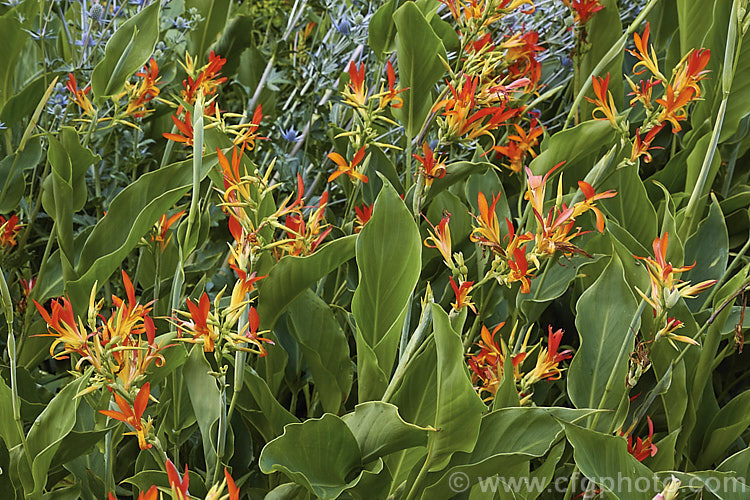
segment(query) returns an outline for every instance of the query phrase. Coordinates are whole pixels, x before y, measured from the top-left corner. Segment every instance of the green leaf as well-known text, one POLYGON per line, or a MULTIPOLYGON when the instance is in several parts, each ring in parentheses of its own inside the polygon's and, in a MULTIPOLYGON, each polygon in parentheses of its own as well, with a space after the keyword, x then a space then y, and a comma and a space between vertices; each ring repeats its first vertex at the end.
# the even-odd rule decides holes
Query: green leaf
POLYGON ((377 55, 378 58, 383 59, 385 55, 393 51, 393 46, 396 33, 393 15, 397 4, 396 0, 389 0, 378 8, 371 18, 368 29, 368 43, 373 52, 377 55))
POLYGON ((0 46, 4 47, 5 52, 5 56, 0 59, 0 109, 2 109, 13 93, 13 82, 17 74, 16 66, 23 53, 23 49, 29 37, 29 34, 16 19, 15 16, 6 15, 0 18, 0 46))
POLYGON ((272 329, 278 319, 298 296, 320 279, 352 258, 355 252, 356 235, 340 238, 324 245, 311 255, 305 257, 285 256, 272 268, 267 277, 260 282, 258 304, 258 312, 263 329, 272 329))
POLYGON ((293 327, 290 331, 299 345, 310 370, 324 410, 336 414, 347 397, 352 383, 352 363, 350 359, 348 341, 335 318, 329 306, 312 291, 308 289, 293 302, 288 313, 289 318, 293 327))
MULTIPOLYGON (((697 140, 696 144, 687 156, 685 168, 686 173, 685 190, 686 193, 692 193, 700 173, 706 155, 710 146, 711 132, 708 132, 697 140)), ((717 148, 712 160, 704 188, 700 195, 702 197, 708 194, 722 163, 721 154, 721 149, 717 148)))
MULTIPOLYGON (((577 408, 616 409, 626 393, 626 375, 628 367, 628 355, 633 349, 633 339, 636 332, 629 331, 629 326, 637 309, 637 304, 624 278, 623 267, 617 255, 613 255, 612 259, 596 282, 582 294, 576 305, 576 326, 580 339, 580 346, 571 362, 567 375, 567 386, 570 399, 577 408)), ((604 421, 611 420, 611 415, 606 415, 604 421)))
MULTIPOLYGON (((725 220, 716 197, 712 195, 712 201, 708 215, 699 225, 697 231, 689 237, 685 245, 685 265, 696 264, 693 269, 683 274, 680 278, 693 284, 697 284, 706 280, 717 280, 722 277, 726 269, 729 253, 729 242, 725 220)), ((709 292, 704 292, 696 297, 687 301, 688 305, 693 312, 701 310, 709 296, 709 292)))
POLYGON ((206 470, 213 471, 216 465, 217 456, 215 447, 213 443, 215 436, 212 436, 211 430, 214 424, 219 418, 221 405, 226 404, 222 401, 216 378, 209 373, 212 369, 205 357, 200 345, 194 344, 183 367, 183 375, 195 416, 202 436, 203 454, 205 458, 206 470))
POLYGON ((735 71, 722 127, 719 143, 724 143, 734 135, 739 132, 741 121, 747 117, 750 113, 750 36, 746 33, 743 37, 739 53, 737 55, 737 61, 735 67, 735 71))
POLYGON ((244 386, 238 397, 237 406, 238 410, 259 432, 265 441, 269 441, 281 435, 285 426, 291 423, 299 423, 298 419, 282 406, 272 394, 265 380, 258 375, 252 367, 246 366, 244 377, 244 386))
POLYGON ((574 448, 574 459, 581 472, 590 480, 594 482, 603 490, 616 499, 638 500, 639 499, 650 500, 661 490, 651 491, 650 485, 654 485, 653 474, 650 470, 635 459, 627 450, 627 442, 624 437, 604 434, 569 423, 563 423, 567 439, 574 448), (645 484, 646 488, 638 487, 637 484, 645 484))
POLYGON ((252 46, 254 41, 253 34, 253 29, 255 25, 255 20, 253 16, 245 15, 235 15, 229 22, 218 40, 211 48, 215 53, 224 57, 227 61, 222 68, 222 74, 228 76, 236 74, 241 60, 241 55, 244 50, 252 46))
POLYGON ((463 181, 476 173, 476 177, 480 177, 488 171, 493 169, 493 164, 486 162, 473 162, 463 161, 452 163, 446 166, 446 173, 443 178, 435 179, 429 190, 427 191, 426 200, 431 200, 440 193, 453 185, 463 181))
POLYGON ((433 104, 432 89, 446 70, 440 58, 447 62, 447 56, 440 38, 436 35, 431 26, 417 6, 412 2, 407 2, 397 9, 393 15, 398 34, 395 43, 398 60, 400 86, 409 90, 403 91, 403 108, 394 109, 394 114, 402 123, 409 139, 417 136, 433 104))
POLYGON ((612 189, 617 190, 617 195, 612 198, 601 200, 601 207, 617 220, 620 226, 626 230, 643 246, 650 249, 654 238, 657 237, 658 223, 656 212, 648 197, 646 190, 638 174, 638 166, 633 164, 620 167, 601 185, 601 191, 612 189))
POLYGON ((379 398, 385 390, 395 357, 405 313, 421 270, 421 240, 417 226, 409 211, 392 186, 384 180, 384 185, 374 205, 372 218, 364 227, 357 238, 356 255, 359 272, 359 283, 352 300, 352 313, 357 326, 357 344, 359 383, 358 391, 360 402, 379 398), (373 377, 364 374, 365 360, 369 360, 373 377))
POLYGON ((0 163, 0 179, 4 179, 0 182, 0 213, 6 213, 17 209, 24 194, 25 184, 23 173, 24 170, 32 168, 38 164, 41 158, 42 153, 41 142, 38 137, 33 137, 28 141, 24 150, 6 156, 0 163))
POLYGON ((391 404, 378 401, 370 401, 356 406, 354 412, 345 415, 341 418, 347 425, 357 440, 362 454, 362 460, 365 464, 376 458, 385 456, 403 449, 426 445, 428 433, 427 429, 405 422, 398 413, 398 408, 391 404))
POLYGON ((191 30, 190 37, 193 52, 200 61, 206 54, 210 45, 214 43, 223 29, 226 23, 230 4, 230 0, 185 0, 185 6, 186 10, 195 8, 204 20, 196 24, 195 28, 191 30))
POLYGON ((657 474, 664 483, 668 482, 673 476, 682 481, 682 487, 688 486, 691 492, 696 492, 698 498, 715 498, 719 500, 743 500, 750 496, 750 488, 733 474, 714 471, 704 471, 689 473, 674 471, 657 474))
POLYGON ((299 424, 291 424, 285 427, 284 434, 265 445, 259 457, 259 466, 261 471, 266 474, 281 472, 294 482, 305 487, 319 498, 326 499, 336 499, 347 487, 355 485, 361 475, 362 465, 359 447, 356 439, 343 419, 331 414, 326 414, 319 419, 311 419, 299 424))
POLYGON ((32 116, 37 106, 44 95, 50 80, 54 75, 50 73, 41 75, 26 85, 16 94, 9 98, 5 106, 0 106, 0 121, 4 123, 9 128, 24 119, 32 116))
MULTIPOLYGON (((80 278, 66 284, 66 289, 77 311, 82 311, 86 306, 92 285, 96 281, 103 284, 145 235, 151 230, 159 217, 175 205, 192 187, 192 160, 185 160, 145 174, 122 190, 111 202, 108 212, 96 225, 84 244, 77 267, 80 278)), ((216 155, 211 155, 203 159, 201 179, 205 178, 209 170, 217 165, 216 155)))
POLYGON ((715 415, 704 435, 702 450, 696 465, 701 469, 709 467, 719 459, 723 457, 733 442, 743 434, 750 424, 750 391, 745 391, 734 398, 715 415))
POLYGON ((91 76, 91 85, 93 93, 97 101, 102 102, 104 98, 118 94, 123 90, 126 81, 147 62, 153 52, 159 36, 159 16, 161 2, 154 2, 119 26, 107 43, 104 57, 95 67, 91 76))
POLYGON ((610 146, 616 137, 616 133, 607 120, 588 120, 570 129, 556 133, 543 143, 544 150, 530 163, 530 168, 535 175, 545 175, 552 167, 565 160, 565 164, 558 168, 554 175, 565 172, 565 189, 577 188, 577 180, 583 179, 598 158, 601 150, 610 146))
POLYGON ((440 431, 430 435, 429 450, 429 471, 433 472, 445 468, 454 452, 467 452, 473 449, 478 437, 482 414, 486 408, 471 384, 463 354, 461 338, 452 328, 447 315, 439 305, 432 303, 434 332, 437 357, 437 395, 435 419, 433 427, 440 431))
MULTIPOLYGON (((76 421, 76 411, 81 400, 77 395, 87 383, 89 377, 84 375, 68 384, 52 399, 47 407, 37 418, 30 429, 26 438, 26 444, 33 461, 32 471, 33 481, 33 490, 32 495, 40 495, 47 481, 47 473, 54 456, 64 439, 72 430, 76 421)), ((22 460, 18 466, 25 466, 26 462, 22 460)))

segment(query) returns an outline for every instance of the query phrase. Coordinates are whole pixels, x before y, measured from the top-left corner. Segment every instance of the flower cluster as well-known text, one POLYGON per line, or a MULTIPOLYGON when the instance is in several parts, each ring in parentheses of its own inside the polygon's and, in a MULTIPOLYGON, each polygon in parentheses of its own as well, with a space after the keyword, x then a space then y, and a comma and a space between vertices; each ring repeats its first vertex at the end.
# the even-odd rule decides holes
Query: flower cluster
MULTIPOLYGON (((480 395, 486 401, 494 399, 504 374, 506 360, 509 356, 513 370, 512 374, 515 386, 521 397, 521 404, 529 402, 533 393, 533 385, 542 380, 559 380, 564 369, 559 364, 572 357, 572 350, 560 351, 560 345, 564 332, 561 328, 553 332, 552 327, 548 326, 548 336, 547 347, 542 347, 541 342, 533 346, 527 346, 531 329, 530 327, 519 348, 512 353, 501 338, 499 344, 495 338, 497 333, 505 324, 501 323, 495 327, 491 334, 487 327, 483 325, 481 331, 481 339, 477 344, 479 351, 468 356, 467 362, 471 370, 472 382, 480 395), (537 348, 536 361, 532 368, 526 372, 522 371, 525 361, 537 348)), ((509 345, 513 345, 516 332, 514 328, 510 336, 509 345)))

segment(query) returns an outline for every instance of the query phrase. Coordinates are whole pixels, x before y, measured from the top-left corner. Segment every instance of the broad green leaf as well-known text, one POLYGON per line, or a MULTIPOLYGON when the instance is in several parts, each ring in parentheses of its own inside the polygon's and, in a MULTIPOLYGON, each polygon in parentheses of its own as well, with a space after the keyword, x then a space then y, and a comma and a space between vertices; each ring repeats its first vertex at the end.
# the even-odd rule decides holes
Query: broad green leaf
MULTIPOLYGON (((48 470, 55 454, 66 436, 70 433, 76 423, 76 410, 82 398, 76 396, 85 386, 89 377, 85 375, 67 384, 52 400, 47 407, 34 422, 26 437, 26 444, 33 461, 32 469, 33 483, 33 490, 32 495, 40 495, 46 483, 48 470)), ((25 460, 20 463, 26 465, 25 460)))
POLYGON ((746 33, 742 40, 741 47, 737 59, 734 75, 720 136, 719 142, 722 143, 726 141, 739 131, 741 121, 750 114, 750 36, 746 33))
POLYGON ((188 394, 196 417, 202 438, 203 454, 205 458, 206 470, 214 471, 217 458, 214 442, 216 436, 210 433, 214 424, 220 417, 220 406, 224 404, 217 383, 217 379, 209 373, 212 369, 205 357, 200 345, 194 344, 183 367, 183 377, 188 390, 188 394))
POLYGON ((658 223, 655 210, 649 199, 645 188, 638 174, 638 169, 636 165, 627 165, 617 169, 602 184, 600 190, 603 191, 613 189, 617 191, 617 195, 612 198, 599 201, 600 206, 616 219, 620 226, 626 230, 645 248, 650 248, 655 237, 657 237, 658 223))
POLYGON ((563 423, 567 439, 574 448, 574 459, 576 464, 585 477, 594 482, 614 499, 650 500, 661 491, 660 485, 654 485, 653 474, 650 470, 635 459, 627 450, 627 442, 624 437, 604 434, 569 423, 563 423), (653 486, 659 488, 652 491, 653 486))
POLYGON ((159 37, 159 16, 161 2, 154 2, 120 25, 107 43, 104 57, 95 67, 91 76, 91 86, 95 99, 101 103, 104 98, 121 93, 127 80, 146 63, 153 52, 159 37))
POLYGON ((258 312, 263 329, 272 329, 278 319, 298 296, 320 279, 352 258, 355 252, 355 243, 357 236, 353 235, 337 239, 320 247, 312 255, 304 257, 285 256, 272 268, 267 277, 260 282, 258 304, 258 312))
POLYGON ((305 487, 319 498, 326 499, 335 499, 348 487, 354 485, 359 479, 362 469, 360 450, 356 439, 342 419, 332 414, 326 414, 318 419, 311 419, 299 424, 291 424, 285 427, 284 434, 265 445, 259 457, 259 466, 261 471, 266 474, 281 472, 294 482, 305 487))
POLYGON ((374 205, 372 218, 364 227, 357 238, 356 255, 359 272, 359 283, 352 300, 352 313, 357 326, 357 342, 359 383, 358 390, 360 402, 379 398, 385 390, 395 357, 405 313, 421 269, 421 248, 422 244, 417 226, 409 211, 392 186, 385 181, 383 187, 374 205), (361 368, 366 359, 377 362, 375 367, 383 374, 376 379, 364 376, 361 368), (375 357, 363 355, 364 349, 369 349, 375 357))
POLYGON ((446 70, 441 60, 448 60, 443 44, 423 14, 413 2, 406 2, 393 13, 397 34, 395 44, 397 55, 400 87, 409 90, 403 91, 403 108, 394 110, 394 114, 402 123, 409 139, 417 136, 433 104, 432 89, 446 70))
POLYGON ((252 46, 254 42, 253 35, 253 28, 255 25, 255 19, 249 15, 236 15, 231 18, 226 27, 221 33, 221 36, 211 48, 217 54, 226 59, 227 61, 222 68, 222 74, 228 76, 236 74, 241 61, 241 55, 244 50, 252 46))
POLYGON ((423 498, 446 499, 452 497, 451 482, 458 475, 466 478, 466 489, 477 483, 480 478, 487 478, 497 474, 509 467, 531 458, 544 456, 563 433, 563 427, 557 419, 572 422, 591 414, 592 410, 578 410, 563 408, 523 407, 515 407, 496 410, 482 417, 478 438, 471 452, 455 454, 445 472, 428 475, 430 486, 425 489, 423 498))
POLYGON ((717 467, 716 471, 723 472, 732 473, 737 477, 747 483, 750 476, 750 448, 745 448, 726 459, 717 467))
POLYGON ((5 49, 5 56, 0 59, 0 110, 13 94, 13 86, 14 80, 17 74, 16 67, 19 59, 23 53, 23 48, 29 38, 29 34, 17 20, 14 16, 7 15, 0 18, 0 45, 5 49))
POLYGON ((238 398, 237 404, 238 410, 259 432, 265 441, 269 441, 281 435, 285 425, 292 423, 296 423, 300 421, 278 402, 271 392, 265 380, 258 375, 252 367, 246 366, 244 380, 244 386, 238 398))
MULTIPOLYGON (((553 175, 557 176, 560 172, 564 172, 564 189, 577 188, 577 181, 583 179, 599 158, 601 149, 610 147, 614 140, 616 133, 609 123, 603 120, 588 120, 570 129, 556 133, 543 143, 544 150, 530 163, 530 168, 535 175, 544 175, 559 162, 566 161, 553 175)), ((556 185, 548 180, 550 186, 556 185)))
POLYGON ((385 456, 397 451, 418 446, 425 446, 427 442, 428 430, 404 421, 398 413, 398 408, 391 404, 378 401, 370 401, 356 406, 353 412, 343 416, 342 420, 346 423, 357 440, 362 454, 362 460, 365 464, 376 458, 385 456))
MULTIPOLYGON (((706 132, 697 142, 686 158, 684 167, 686 172, 685 189, 685 193, 692 193, 700 173, 706 155, 710 144, 711 132, 706 132)), ((711 162, 707 179, 703 190, 700 194, 701 197, 709 193, 714 180, 722 164, 720 149, 717 148, 711 162)))
POLYGON ((51 166, 49 177, 51 181, 52 203, 53 208, 50 212, 49 207, 45 207, 55 221, 56 240, 59 245, 63 276, 66 282, 77 278, 74 270, 73 229, 73 201, 74 197, 72 160, 61 143, 56 137, 49 137, 49 144, 47 158, 51 166))
POLYGON ((24 194, 25 185, 23 171, 27 169, 32 168, 38 164, 41 158, 42 153, 41 142, 39 138, 34 137, 28 141, 23 151, 14 153, 7 156, 0 162, 0 213, 5 213, 13 211, 17 209, 24 194))
POLYGON ((393 46, 396 33, 396 29, 393 16, 397 4, 397 0, 389 0, 380 6, 373 15, 370 21, 368 29, 368 43, 373 52, 381 59, 387 54, 393 51, 393 46))
MULTIPOLYGON (((685 265, 696 265, 693 269, 683 274, 680 279, 696 284, 706 280, 717 280, 721 278, 726 270, 729 254, 729 245, 727 229, 723 215, 716 197, 712 195, 712 201, 708 215, 699 225, 695 233, 689 237, 685 245, 685 265)), ((691 311, 697 312, 703 308, 709 295, 708 290, 687 301, 691 311)))
POLYGON ((304 487, 295 483, 284 483, 271 490, 264 498, 264 500, 308 500, 310 497, 310 492, 304 487))
MULTIPOLYGON (((581 78, 587 78, 613 45, 617 43, 622 34, 622 28, 617 0, 604 0, 599 2, 604 8, 594 14, 590 21, 586 25, 586 50, 581 57, 580 70, 581 78)), ((596 76, 603 77, 610 73, 609 91, 613 94, 615 104, 618 109, 622 110, 622 98, 624 91, 622 74, 623 60, 623 53, 621 50, 614 59, 596 76)), ((580 116, 582 121, 591 119, 591 115, 594 105, 584 100, 580 107, 580 116)), ((593 97, 593 91, 589 90, 589 97, 593 97)))
POLYGON ((704 471, 688 473, 677 471, 670 471, 666 472, 660 472, 658 475, 662 483, 666 484, 673 476, 681 481, 683 488, 689 488, 688 491, 696 493, 698 498, 715 498, 719 500, 744 500, 750 496, 750 488, 740 479, 736 475, 729 473, 714 471, 704 471))
POLYGON ((336 414, 348 395, 352 382, 352 362, 350 358, 348 341, 335 318, 329 306, 312 291, 308 289, 299 296, 291 305, 288 316, 293 326, 291 331, 300 347, 310 370, 324 410, 336 414))
MULTIPOLYGON (((570 399, 577 408, 616 409, 626 392, 626 375, 628 367, 628 355, 633 349, 633 338, 638 329, 637 324, 634 332, 630 332, 630 325, 637 308, 635 300, 624 278, 623 268, 619 258, 614 255, 602 274, 593 285, 582 294, 576 305, 576 325, 580 339, 580 345, 570 365, 567 375, 567 386, 570 399)), ((604 421, 612 419, 611 415, 605 415, 604 421)))
POLYGON ((191 30, 190 37, 192 48, 192 52, 198 59, 200 65, 208 60, 203 59, 207 52, 210 45, 214 43, 224 28, 226 23, 230 5, 230 0, 185 0, 185 9, 195 8, 203 19, 202 21, 196 24, 195 28, 191 30))
POLYGON ((439 305, 432 303, 434 332, 437 357, 437 389, 436 412, 433 427, 440 431, 430 435, 428 444, 429 454, 429 471, 433 472, 445 468, 454 452, 467 452, 473 449, 478 437, 482 413, 486 408, 471 384, 463 354, 461 338, 452 328, 447 315, 439 305))
MULTIPOLYGON (((75 281, 66 283, 66 290, 69 294, 76 310, 81 311, 87 303, 91 288, 94 282, 104 283, 136 246, 142 237, 150 231, 159 217, 175 205, 192 187, 192 160, 185 160, 145 174, 122 190, 112 201, 106 215, 98 222, 84 244, 77 267, 80 278, 75 281)), ((204 156, 201 174, 201 179, 205 178, 209 170, 217 165, 216 155, 204 156)))
POLYGON ((19 92, 8 99, 4 106, 0 106, 0 121, 4 123, 9 128, 25 118, 31 117, 40 101, 43 97, 53 75, 49 73, 41 75, 34 80, 23 87, 19 92))
POLYGON ((10 450, 20 442, 20 437, 14 419, 12 404, 12 393, 11 389, 1 377, 0 379, 0 437, 3 441, 7 450, 10 450))
POLYGON ((716 414, 708 427, 703 439, 703 448, 696 465, 701 469, 709 467, 724 455, 732 443, 743 434, 750 424, 750 391, 745 391, 734 398, 716 414))

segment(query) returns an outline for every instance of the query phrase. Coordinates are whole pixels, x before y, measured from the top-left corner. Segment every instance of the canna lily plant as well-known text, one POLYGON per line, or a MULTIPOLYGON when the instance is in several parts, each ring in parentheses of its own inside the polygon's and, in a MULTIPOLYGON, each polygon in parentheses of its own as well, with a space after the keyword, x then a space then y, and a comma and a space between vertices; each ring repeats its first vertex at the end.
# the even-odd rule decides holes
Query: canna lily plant
POLYGON ((41 2, 21 0, 0 5, 0 33, 7 48, 0 83, 0 325, 0 486, 7 499, 251 499, 616 498, 624 499, 749 498, 746 296, 749 285, 748 196, 748 8, 746 0, 706 0, 696 9, 684 2, 589 0, 451 0, 368 2, 41 2))

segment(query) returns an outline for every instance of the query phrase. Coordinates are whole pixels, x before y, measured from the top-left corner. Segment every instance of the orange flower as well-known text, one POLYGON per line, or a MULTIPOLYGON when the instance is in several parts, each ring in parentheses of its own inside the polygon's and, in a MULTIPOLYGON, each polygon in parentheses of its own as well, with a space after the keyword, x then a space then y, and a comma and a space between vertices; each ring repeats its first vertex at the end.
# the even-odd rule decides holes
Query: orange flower
POLYGON ((420 162, 421 166, 420 170, 424 177, 425 186, 429 187, 435 179, 440 179, 444 177, 446 173, 446 169, 443 158, 436 158, 432 150, 426 141, 424 142, 422 147, 424 156, 413 154, 413 158, 420 162))
POLYGON ((237 349, 257 354, 261 357, 265 357, 267 353, 263 343, 275 344, 272 340, 262 337, 266 332, 259 332, 259 317, 257 311, 254 307, 250 307, 248 315, 248 328, 240 335, 230 335, 230 339, 237 349), (257 349, 249 349, 240 345, 245 343, 250 343, 255 345, 257 349))
POLYGON ((171 240, 172 233, 168 233, 171 226, 185 214, 185 210, 178 212, 167 218, 167 213, 163 214, 155 224, 150 241, 158 244, 162 253, 164 251, 171 240))
POLYGON ((700 343, 689 337, 681 335, 676 335, 674 332, 684 326, 684 323, 674 318, 668 318, 664 327, 656 334, 655 338, 663 337, 668 339, 671 345, 676 349, 675 341, 686 343, 697 346, 700 343))
POLYGON ((368 205, 364 204, 360 207, 355 205, 355 210, 357 222, 357 226, 355 228, 355 233, 359 233, 367 222, 369 221, 372 215, 374 204, 368 205))
MULTIPOLYGON (((190 55, 186 53, 186 62, 182 65, 188 74, 186 80, 182 80, 184 89, 181 93, 182 100, 191 105, 195 103, 199 91, 202 91, 203 96, 208 97, 216 93, 219 86, 228 79, 225 77, 219 77, 220 71, 223 66, 226 62, 226 59, 216 55, 212 50, 209 55, 209 62, 196 73, 194 66, 194 62, 190 55)), ((205 114, 209 115, 213 115, 215 111, 215 105, 213 102, 205 109, 205 114)), ((177 114, 182 112, 183 107, 181 105, 178 109, 177 114)))
POLYGON ((125 435, 137 435, 140 449, 144 450, 153 447, 147 441, 147 435, 152 426, 152 422, 150 419, 146 422, 143 421, 143 414, 148 403, 150 392, 150 384, 146 383, 141 388, 135 398, 134 404, 132 408, 127 401, 118 394, 114 393, 116 403, 121 411, 105 410, 100 410, 99 412, 109 417, 123 422, 132 427, 135 431, 125 433, 125 435))
POLYGON ((563 3, 575 12, 575 23, 581 26, 585 25, 590 20, 594 13, 598 12, 604 8, 599 2, 601 0, 563 0, 563 3))
POLYGON ((178 119, 176 114, 171 116, 175 126, 182 135, 170 133, 163 133, 163 137, 169 140, 182 143, 188 146, 193 146, 194 135, 192 122, 190 113, 188 110, 185 114, 184 122, 178 119))
POLYGON ((573 206, 573 210, 571 217, 574 219, 583 213, 589 210, 594 211, 596 218, 596 225, 597 229, 600 233, 604 231, 605 222, 603 214, 594 204, 595 201, 614 197, 618 193, 614 190, 609 190, 602 193, 596 193, 593 187, 584 181, 578 181, 578 185, 585 197, 585 200, 577 203, 573 206))
POLYGON ((338 170, 335 171, 329 176, 328 181, 329 182, 335 179, 340 175, 345 174, 351 178, 366 183, 369 181, 367 176, 356 171, 355 167, 362 161, 365 155, 365 146, 361 146, 363 147, 355 154, 351 163, 347 163, 345 159, 339 154, 334 152, 330 153, 327 157, 333 161, 338 166, 338 170))
POLYGON ((640 128, 636 130, 636 137, 632 149, 630 160, 631 162, 635 162, 637 158, 643 156, 646 163, 652 162, 652 156, 649 152, 650 149, 663 149, 656 146, 652 147, 651 144, 659 132, 664 126, 664 124, 657 125, 659 126, 654 127, 646 134, 645 138, 641 139, 640 132, 640 128))
POLYGON ((68 359, 67 354, 75 352, 84 356, 88 356, 87 340, 89 336, 81 332, 85 332, 82 324, 76 322, 72 306, 69 300, 65 297, 61 297, 59 303, 57 299, 52 300, 50 305, 51 309, 51 316, 39 303, 34 300, 35 306, 47 324, 48 333, 37 336, 51 336, 56 338, 50 347, 50 355, 55 359, 68 359), (54 354, 55 347, 60 343, 65 344, 62 353, 54 354))
POLYGON ((127 115, 136 118, 142 118, 153 111, 146 108, 148 102, 159 95, 160 91, 158 87, 159 83, 158 66, 154 58, 151 58, 148 66, 144 66, 143 71, 136 73, 136 76, 141 77, 141 81, 137 85, 133 87, 130 93, 130 98, 125 113, 127 115))
POLYGON ((627 94, 630 96, 634 96, 630 101, 630 107, 635 106, 636 102, 640 101, 647 110, 653 109, 651 104, 653 89, 655 86, 660 84, 663 80, 655 80, 651 78, 644 82, 644 80, 640 80, 639 84, 636 84, 626 76, 626 78, 633 92, 627 94))
POLYGON ((382 109, 389 105, 393 108, 401 108, 403 105, 403 99, 397 95, 408 89, 395 90, 395 73, 392 65, 389 59, 386 65, 388 83, 389 87, 387 92, 380 91, 380 96, 379 108, 382 109))
POLYGON ((17 243, 15 239, 22 226, 18 224, 19 217, 14 213, 7 220, 2 216, 0 216, 0 246, 7 248, 14 247, 17 243))
POLYGON ((696 50, 691 50, 682 60, 676 68, 672 83, 676 93, 681 93, 687 89, 692 89, 695 93, 695 99, 701 97, 701 91, 698 82, 706 78, 708 72, 705 68, 710 59, 710 50, 706 49, 700 49, 696 50))
MULTIPOLYGON (((159 500, 160 493, 156 486, 152 485, 147 491, 141 491, 138 496, 137 500, 159 500)), ((109 492, 108 495, 108 500, 117 500, 117 497, 113 493, 109 492)))
POLYGON ((593 119, 601 120, 605 119, 609 121, 613 128, 617 129, 618 125, 616 119, 617 112, 611 92, 608 91, 608 85, 610 76, 609 72, 605 78, 597 77, 592 77, 592 85, 596 98, 592 99, 586 96, 586 100, 597 106, 592 112, 593 119), (600 111, 604 117, 596 117, 596 111, 600 111))
POLYGON ((91 89, 90 84, 81 90, 78 87, 76 79, 72 73, 69 73, 69 79, 65 86, 73 95, 73 100, 81 109, 86 116, 93 116, 94 112, 93 106, 87 95, 91 89))
POLYGON ((252 151, 256 144, 256 140, 266 140, 268 137, 260 137, 258 134, 258 128, 263 117, 262 112, 262 106, 258 105, 255 110, 252 119, 250 123, 239 125, 236 130, 234 128, 230 131, 236 135, 233 140, 234 146, 241 145, 243 150, 246 148, 250 151, 252 151))
POLYGON ((695 92, 693 88, 688 88, 676 95, 672 85, 668 85, 665 96, 655 101, 663 107, 663 108, 658 118, 660 122, 669 121, 672 125, 672 129, 673 133, 677 133, 682 129, 679 122, 687 119, 687 110, 684 108, 692 101, 695 96, 695 92))
POLYGON ((189 473, 187 463, 185 466, 185 471, 183 476, 181 477, 175 466, 168 458, 165 464, 173 500, 188 500, 190 497, 188 492, 189 484, 189 473))
POLYGON ((642 75, 647 69, 655 76, 660 79, 664 79, 658 67, 658 60, 654 48, 648 44, 650 29, 650 23, 647 24, 641 37, 638 33, 634 33, 634 42, 636 50, 628 50, 628 52, 639 60, 634 66, 633 69, 635 75, 642 75), (644 68, 639 71, 635 70, 640 67, 644 68))
POLYGON ((535 31, 530 31, 521 35, 514 35, 501 44, 501 48, 506 49, 504 62, 509 65, 507 69, 509 78, 513 80, 525 77, 530 79, 532 88, 536 86, 541 76, 541 64, 537 58, 537 53, 546 50, 538 44, 539 34, 535 31))
POLYGON ((540 380, 559 380, 562 375, 562 370, 558 365, 563 361, 572 358, 572 350, 566 350, 558 353, 564 330, 560 329, 553 332, 551 324, 548 328, 548 343, 547 348, 543 348, 538 355, 534 369, 526 375, 525 380, 528 385, 535 383, 540 380))
POLYGON ((213 352, 215 348, 215 343, 219 338, 219 330, 216 319, 210 313, 211 304, 206 292, 204 292, 199 301, 198 305, 194 304, 191 299, 187 299, 187 306, 189 310, 189 317, 191 321, 180 321, 177 325, 187 333, 193 335, 193 339, 180 339, 193 343, 203 343, 204 352, 213 352))
POLYGON ((516 130, 517 134, 507 137, 510 141, 507 146, 493 146, 494 150, 510 159, 510 163, 504 165, 514 172, 520 172, 523 168, 526 155, 530 154, 533 159, 538 155, 532 148, 538 144, 538 139, 544 132, 544 128, 538 125, 538 122, 535 117, 531 122, 528 135, 524 129, 517 124, 513 124, 516 130))
POLYGON ((628 445, 627 446, 628 452, 640 462, 641 462, 646 458, 655 456, 658 450, 656 445, 652 443, 653 437, 653 423, 649 417, 647 417, 649 432, 648 438, 643 439, 639 437, 634 444, 631 436, 627 436, 628 445))
POLYGON ((354 61, 351 61, 348 70, 350 78, 349 88, 344 90, 343 93, 346 98, 345 102, 356 107, 365 107, 367 100, 367 89, 364 83, 365 77, 365 72, 364 63, 361 62, 358 69, 354 61))
POLYGON ((479 223, 479 227, 474 227, 470 236, 471 241, 490 248, 493 252, 500 253, 504 253, 501 242, 500 229, 495 210, 496 205, 500 197, 500 193, 493 196, 492 204, 488 205, 485 195, 480 191, 478 194, 478 206, 480 214, 478 217, 472 214, 475 220, 479 223))
POLYGON ((520 293, 530 293, 530 278, 534 276, 528 272, 528 263, 526 257, 524 248, 517 248, 513 250, 513 259, 508 259, 508 265, 511 270, 505 278, 506 284, 510 284, 514 282, 520 282, 521 284, 520 293))
POLYGON ((467 307, 477 314, 476 308, 469 295, 472 289, 474 282, 472 281, 462 281, 458 287, 452 277, 449 277, 450 283, 456 298, 456 302, 451 304, 454 310, 459 311, 463 308, 467 307))
POLYGON ((446 212, 437 227, 433 226, 428 219, 427 223, 431 225, 432 230, 429 235, 424 241, 424 245, 429 248, 434 248, 438 250, 443 257, 446 264, 449 268, 453 268, 453 262, 451 252, 452 250, 451 245, 452 245, 449 224, 451 214, 446 212))
MULTIPOLYGON (((500 323, 493 329, 492 333, 483 325, 481 331, 481 341, 477 344, 480 348, 479 352, 469 357, 467 363, 472 371, 471 377, 476 389, 480 395, 485 392, 490 394, 483 400, 487 401, 493 399, 496 393, 503 376, 505 360, 509 353, 493 339, 504 323, 500 323)), ((521 380, 520 366, 528 354, 523 351, 511 355, 512 365, 514 369, 514 381, 521 380)))
POLYGON ((549 177, 554 171, 565 163, 564 161, 553 166, 544 176, 537 175, 533 175, 530 169, 526 167, 528 189, 523 197, 530 202, 534 211, 541 217, 544 211, 543 209, 545 196, 546 184, 549 177))

